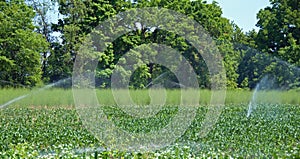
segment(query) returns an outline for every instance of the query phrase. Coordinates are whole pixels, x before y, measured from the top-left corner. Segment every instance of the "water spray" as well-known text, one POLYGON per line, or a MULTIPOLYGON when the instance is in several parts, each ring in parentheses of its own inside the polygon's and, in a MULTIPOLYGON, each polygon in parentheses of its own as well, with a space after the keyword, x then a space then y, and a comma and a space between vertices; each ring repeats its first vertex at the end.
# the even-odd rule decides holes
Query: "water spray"
POLYGON ((257 95, 257 92, 260 86, 259 83, 258 83, 255 88, 254 92, 252 96, 252 98, 248 106, 247 117, 248 118, 249 118, 253 110, 254 108, 255 110, 256 103, 255 103, 257 95))
POLYGON ((154 83, 160 79, 164 78, 168 73, 169 72, 166 72, 161 74, 153 80, 148 84, 147 84, 146 88, 150 88, 148 87, 154 84, 154 83))
POLYGON ((58 81, 54 83, 49 84, 35 91, 33 91, 30 93, 17 97, 1 105, 0 104, 0 109, 4 108, 12 104, 25 98, 29 96, 45 90, 57 85, 62 84, 60 83, 65 83, 67 81, 71 80, 70 76, 69 78, 63 79, 58 81))

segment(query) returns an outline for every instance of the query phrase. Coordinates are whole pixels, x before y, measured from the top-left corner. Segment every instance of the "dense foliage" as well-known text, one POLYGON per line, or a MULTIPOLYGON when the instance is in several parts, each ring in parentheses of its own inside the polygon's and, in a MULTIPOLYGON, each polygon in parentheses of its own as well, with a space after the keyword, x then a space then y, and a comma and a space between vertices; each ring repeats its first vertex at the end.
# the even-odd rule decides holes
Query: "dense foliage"
MULTIPOLYGON (((87 35, 101 22, 121 12, 132 8, 159 7, 170 9, 184 14, 200 23, 215 41, 222 55, 227 75, 227 87, 232 88, 253 88, 264 73, 273 71, 270 67, 272 60, 264 61, 265 57, 276 56, 299 67, 299 2, 295 0, 291 1, 283 0, 270 0, 271 6, 261 10, 257 15, 259 21, 257 25, 260 29, 257 34, 254 30, 244 34, 239 27, 222 16, 222 11, 216 2, 209 4, 201 0, 192 1, 186 0, 169 1, 165 0, 137 1, 126 1, 122 0, 108 1, 92 0, 88 1, 74 0, 56 0, 34 1, 11 0, 1 2, 1 17, 0 58, 1 64, 0 68, 1 86, 7 86, 17 84, 33 86, 42 81, 46 83, 60 80, 71 76, 74 62, 77 53, 87 35), (51 18, 53 14, 59 14, 58 23, 52 23, 51 18), (58 9, 58 13, 53 13, 58 9)), ((140 25, 142 27, 131 33, 125 34, 114 41, 101 55, 96 73, 96 84, 102 87, 110 87, 110 77, 120 57, 131 49, 144 44, 155 43, 168 45, 177 50, 187 58, 197 73, 200 87, 209 89, 210 83, 206 66, 200 54, 183 38, 171 32, 155 28, 149 32, 149 26, 140 25)), ((138 88, 145 88, 148 83, 167 70, 163 67, 153 64, 149 64, 139 68, 133 74, 131 86, 138 88)), ((277 73, 280 79, 283 73, 277 73)), ((171 75, 169 79, 176 80, 171 75)))
POLYGON ((258 33, 256 42, 260 50, 273 54, 291 63, 295 64, 299 66, 299 61, 300 49, 299 47, 300 43, 299 38, 300 40, 300 10, 299 12, 300 2, 297 0, 271 0, 271 6, 266 8, 262 10, 257 14, 258 20, 257 26, 261 28, 258 33))
POLYGON ((42 73, 40 59, 40 52, 45 51, 48 45, 46 41, 43 36, 35 32, 34 33, 35 27, 32 22, 35 15, 31 7, 27 6, 24 2, 20 1, 1 1, 0 4, 0 71, 0 79, 6 83, 0 82, 0 86, 6 85, 12 83, 25 85, 30 86, 34 86, 41 83, 41 77, 42 73))

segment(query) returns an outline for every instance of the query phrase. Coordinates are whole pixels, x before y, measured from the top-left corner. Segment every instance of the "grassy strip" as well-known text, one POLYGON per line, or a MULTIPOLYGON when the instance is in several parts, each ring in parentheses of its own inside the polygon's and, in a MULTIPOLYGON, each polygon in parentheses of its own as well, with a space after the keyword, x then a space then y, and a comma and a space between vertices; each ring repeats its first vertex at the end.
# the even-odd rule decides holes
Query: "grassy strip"
MULTIPOLYGON (((1 105, 20 96, 28 94, 26 98, 22 99, 11 104, 13 106, 23 106, 21 107, 34 106, 50 107, 57 106, 68 106, 66 107, 74 106, 73 94, 71 89, 51 89, 42 91, 23 89, 0 89, 0 105, 1 105)), ((256 101, 259 103, 271 103, 292 104, 299 105, 300 103, 299 92, 293 91, 283 91, 281 92, 273 91, 271 92, 258 92, 256 95, 256 101)), ((242 103, 247 104, 252 100, 253 96, 253 92, 244 90, 227 90, 225 104, 240 104, 242 103)), ((130 90, 130 94, 133 101, 138 105, 146 105, 150 103, 151 99, 147 90, 130 90)), ((98 90, 96 91, 99 103, 106 105, 116 105, 115 100, 111 90, 107 89, 102 90, 98 90)), ((166 105, 178 105, 180 102, 180 90, 166 90, 166 105)), ((208 90, 200 90, 200 100, 199 105, 205 105, 209 104, 211 100, 211 96, 212 92, 208 90)), ((160 91, 156 94, 161 94, 162 92, 160 91)), ((123 89, 118 91, 124 91, 123 89)))

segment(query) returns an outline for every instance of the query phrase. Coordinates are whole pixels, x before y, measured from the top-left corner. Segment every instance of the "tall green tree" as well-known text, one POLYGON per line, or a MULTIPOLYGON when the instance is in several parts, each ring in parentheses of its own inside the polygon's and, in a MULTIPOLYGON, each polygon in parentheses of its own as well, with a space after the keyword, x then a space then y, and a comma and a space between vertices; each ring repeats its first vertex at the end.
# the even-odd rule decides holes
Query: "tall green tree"
POLYGON ((82 1, 77 0, 73 0, 67 1, 59 0, 59 11, 62 16, 67 16, 63 19, 59 19, 58 24, 53 25, 53 31, 61 32, 62 36, 62 44, 57 43, 54 47, 53 53, 49 57, 49 61, 48 74, 51 82, 55 81, 71 76, 73 64, 76 54, 77 49, 78 51, 78 44, 80 44, 82 36, 82 31, 80 31, 80 27, 79 23, 84 19, 86 7, 82 1))
POLYGON ((27 4, 33 8, 35 13, 34 22, 34 24, 36 27, 35 31, 43 36, 47 41, 50 45, 49 45, 48 49, 41 53, 42 71, 42 77, 44 82, 47 82, 49 79, 48 75, 49 73, 49 56, 53 53, 53 49, 58 41, 57 37, 53 36, 52 24, 55 19, 56 15, 58 17, 57 13, 55 13, 55 7, 57 7, 57 0, 25 0, 26 4, 27 4))
POLYGON ((23 1, 17 0, 12 0, 10 1, 1 1, 0 4, 0 64, 1 62, 0 71, 0 79, 6 81, 10 83, 15 83, 24 85, 33 86, 41 82, 41 77, 42 71, 41 66, 40 53, 44 52, 48 46, 47 42, 43 36, 35 32, 34 33, 35 27, 32 21, 35 15, 35 14, 32 8, 26 5, 23 1))
MULTIPOLYGON (((65 1, 60 1, 60 13, 66 16, 60 20, 58 25, 55 28, 63 33, 63 43, 61 47, 61 51, 56 52, 67 59, 75 59, 76 52, 81 45, 82 41, 88 33, 102 21, 120 12, 131 8, 154 7, 159 7, 174 10, 190 17, 199 22, 203 27, 213 38, 217 43, 219 49, 224 58, 224 61, 228 76, 227 85, 233 88, 237 87, 236 81, 238 76, 236 72, 237 68, 237 60, 240 54, 234 48, 233 41, 237 41, 234 38, 234 30, 233 26, 228 19, 222 17, 222 11, 216 2, 209 4, 201 0, 192 1, 188 0, 177 0, 173 1, 167 0, 145 0, 127 1, 123 0, 107 1, 92 0, 88 1, 67 0, 65 1)), ((100 53, 99 65, 96 73, 102 86, 109 86, 109 78, 114 68, 120 57, 130 50, 142 44, 153 43, 165 44, 180 51, 189 61, 194 67, 195 71, 198 75, 201 87, 206 88, 210 87, 209 74, 206 65, 200 53, 194 48, 182 37, 173 33, 156 27, 150 26, 140 23, 136 30, 120 37, 110 44, 105 52, 100 53)), ((164 72, 166 68, 153 64, 148 64, 147 66, 143 66, 137 70, 133 76, 133 79, 141 79, 141 81, 133 82, 134 87, 144 87, 152 80, 164 72)), ((189 28, 189 24, 181 24, 189 28)), ((151 14, 148 18, 151 19, 151 14)), ((173 78, 175 77, 170 74, 173 78)))
POLYGON ((271 6, 265 8, 259 11, 257 15, 258 21, 257 25, 260 29, 257 36, 256 43, 261 51, 267 52, 280 58, 284 60, 297 65, 300 66, 300 21, 300 0, 270 0, 271 6))
POLYGON ((243 57, 238 69, 239 77, 238 82, 240 86, 246 85, 254 89, 256 85, 265 75, 271 76, 276 80, 278 87, 289 89, 299 86, 298 70, 292 67, 292 65, 299 65, 300 53, 299 47, 300 21, 300 13, 299 9, 300 3, 298 0, 270 0, 271 5, 259 11, 257 15, 258 20, 257 26, 260 28, 258 32, 252 31, 247 33, 246 43, 253 48, 245 47, 243 57))
MULTIPOLYGON (((58 24, 53 26, 53 30, 57 31, 62 33, 62 45, 56 45, 54 53, 49 57, 51 65, 49 71, 51 72, 50 77, 51 81, 59 80, 59 79, 71 76, 73 64, 76 57, 77 52, 86 36, 94 28, 102 21, 116 14, 117 12, 125 9, 129 3, 125 1, 116 0, 112 1, 106 0, 91 0, 87 1, 75 0, 58 0, 59 4, 59 13, 65 18, 59 19, 58 24)), ((100 63, 106 71, 101 72, 103 73, 98 73, 98 75, 103 76, 107 76, 110 71, 104 68, 110 68, 112 57, 112 52, 108 51, 109 54, 104 54, 101 57, 100 63)))

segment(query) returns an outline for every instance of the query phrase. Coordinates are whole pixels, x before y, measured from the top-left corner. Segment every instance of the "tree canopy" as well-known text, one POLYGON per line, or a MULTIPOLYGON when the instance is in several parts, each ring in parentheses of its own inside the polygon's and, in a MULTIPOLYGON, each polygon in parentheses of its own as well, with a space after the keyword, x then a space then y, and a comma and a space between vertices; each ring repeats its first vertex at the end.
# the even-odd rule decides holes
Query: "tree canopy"
MULTIPOLYGON (((41 67, 40 53, 46 50, 48 44, 45 39, 41 34, 34 32, 35 28, 33 24, 33 19, 35 14, 31 7, 27 6, 24 2, 16 0, 12 0, 8 2, 4 1, 0 1, 0 64, 1 62, 0 71, 0 79, 6 81, 5 85, 10 83, 10 85, 15 83, 25 85, 33 86, 41 82, 41 76, 42 72, 41 67)), ((0 85, 4 85, 1 82, 0 85)))
MULTIPOLYGON (((12 0, 0 2, 0 63, 0 79, 7 83, 0 83, 3 87, 9 83, 18 83, 24 85, 34 86, 42 82, 52 82, 72 76, 73 67, 76 56, 84 41, 88 38, 89 33, 103 21, 119 13, 133 8, 156 7, 170 9, 185 15, 200 23, 204 29, 212 38, 215 42, 219 51, 222 55, 227 77, 226 84, 228 88, 254 88, 256 84, 264 73, 275 71, 274 60, 263 60, 270 56, 274 56, 300 67, 299 39, 300 35, 300 13, 299 8, 300 2, 296 0, 270 0, 271 5, 259 11, 257 15, 259 31, 254 30, 245 33, 234 23, 223 17, 221 8, 217 2, 208 3, 201 0, 136 0, 132 1, 120 0, 85 0, 60 0, 36 1, 12 0), (53 24, 48 20, 47 13, 58 6, 59 18, 57 23, 53 24), (53 36, 53 32, 59 33, 59 38, 53 36)), ((211 85, 207 65, 198 51, 183 37, 169 31, 141 23, 137 29, 129 33, 124 34, 108 45, 105 51, 96 53, 99 57, 96 72, 96 85, 100 87, 110 87, 110 78, 115 69, 123 70, 123 74, 132 74, 130 86, 134 88, 144 88, 155 79, 164 73, 170 71, 165 67, 151 63, 140 66, 133 72, 128 72, 121 68, 115 68, 118 62, 125 53, 144 44, 154 43, 167 45, 177 50, 189 61, 196 73, 201 88, 210 88, 211 85)), ((171 72, 163 76, 176 83, 176 77, 171 72)), ((182 22, 181 25, 189 28, 189 24, 182 22)), ((136 51, 136 57, 142 56, 136 51)), ((148 51, 151 48, 143 48, 148 51)))
POLYGON ((271 6, 264 9, 260 11, 257 15, 258 21, 257 25, 260 29, 257 36, 256 41, 258 47, 261 51, 270 53, 275 55, 293 64, 300 66, 300 46, 299 48, 300 42, 300 11, 299 9, 300 5, 300 1, 296 0, 271 0, 271 6))

